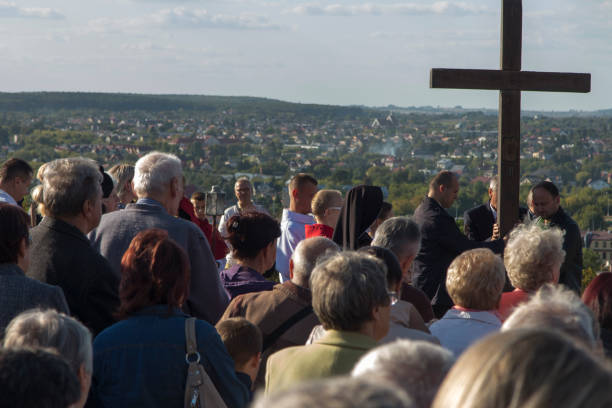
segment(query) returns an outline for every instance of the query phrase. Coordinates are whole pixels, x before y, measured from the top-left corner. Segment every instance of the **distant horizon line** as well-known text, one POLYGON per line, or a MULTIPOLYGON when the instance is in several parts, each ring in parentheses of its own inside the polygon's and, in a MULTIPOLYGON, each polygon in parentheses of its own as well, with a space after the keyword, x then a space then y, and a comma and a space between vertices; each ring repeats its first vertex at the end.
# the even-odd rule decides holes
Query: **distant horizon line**
MULTIPOLYGON (((378 106, 361 104, 338 104, 295 101, 288 100, 265 96, 241 95, 208 94, 198 93, 153 93, 122 91, 76 91, 72 90, 66 91, 50 90, 10 91, 0 91, 0 95, 5 94, 106 94, 144 96, 160 96, 215 97, 240 98, 253 98, 302 105, 315 105, 335 107, 358 107, 379 110, 393 108, 405 110, 452 110, 479 111, 498 111, 498 107, 468 107, 461 105, 449 106, 433 105, 409 106, 403 106, 394 104, 382 105, 378 106)), ((612 111, 612 107, 588 110, 573 108, 562 110, 530 109, 521 109, 522 112, 533 113, 591 113, 607 111, 612 111)))

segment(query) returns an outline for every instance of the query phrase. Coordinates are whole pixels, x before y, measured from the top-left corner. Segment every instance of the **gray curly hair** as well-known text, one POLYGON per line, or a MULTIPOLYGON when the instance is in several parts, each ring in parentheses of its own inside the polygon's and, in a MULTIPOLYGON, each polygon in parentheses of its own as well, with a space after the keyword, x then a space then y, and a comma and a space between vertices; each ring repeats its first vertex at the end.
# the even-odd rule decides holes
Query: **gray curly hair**
POLYGON ((565 252, 562 248, 563 242, 563 233, 559 228, 543 229, 539 226, 534 224, 517 226, 511 233, 504 252, 504 262, 508 275, 513 286, 528 292, 534 292, 544 284, 551 281, 551 270, 564 262, 565 252))

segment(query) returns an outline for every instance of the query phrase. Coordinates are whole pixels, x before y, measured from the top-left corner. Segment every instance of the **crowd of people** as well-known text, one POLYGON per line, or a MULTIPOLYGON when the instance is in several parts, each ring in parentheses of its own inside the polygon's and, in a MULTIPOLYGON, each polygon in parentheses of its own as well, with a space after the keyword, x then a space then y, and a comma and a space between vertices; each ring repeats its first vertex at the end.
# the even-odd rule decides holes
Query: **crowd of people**
POLYGON ((204 192, 185 197, 181 160, 172 154, 151 151, 133 165, 119 164, 107 170, 85 157, 57 159, 35 169, 16 157, 0 166, 0 407, 299 407, 469 407, 612 407, 612 370, 608 359, 612 354, 612 273, 601 273, 581 293, 582 261, 580 233, 575 222, 562 210, 559 189, 547 180, 532 186, 526 205, 517 215, 517 226, 504 237, 497 226, 497 183, 494 177, 489 186, 490 201, 465 213, 464 232, 446 211, 457 198, 460 186, 458 175, 444 170, 431 179, 428 192, 412 217, 396 216, 379 186, 355 186, 346 193, 320 187, 312 175, 296 173, 287 184, 289 204, 278 221, 254 201, 253 185, 247 177, 235 181, 236 204, 226 209, 218 225, 210 222, 204 192))

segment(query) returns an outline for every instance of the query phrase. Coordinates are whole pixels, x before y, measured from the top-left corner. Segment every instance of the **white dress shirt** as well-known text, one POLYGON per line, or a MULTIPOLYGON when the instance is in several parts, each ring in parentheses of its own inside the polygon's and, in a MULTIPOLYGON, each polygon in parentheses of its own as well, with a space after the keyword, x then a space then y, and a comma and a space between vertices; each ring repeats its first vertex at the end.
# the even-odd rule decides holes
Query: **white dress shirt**
POLYGON ((306 215, 294 212, 284 208, 281 223, 281 235, 277 241, 276 268, 279 271, 281 282, 290 280, 289 271, 289 264, 292 254, 299 242, 305 239, 305 225, 310 225, 315 223, 314 218, 310 215, 306 215))

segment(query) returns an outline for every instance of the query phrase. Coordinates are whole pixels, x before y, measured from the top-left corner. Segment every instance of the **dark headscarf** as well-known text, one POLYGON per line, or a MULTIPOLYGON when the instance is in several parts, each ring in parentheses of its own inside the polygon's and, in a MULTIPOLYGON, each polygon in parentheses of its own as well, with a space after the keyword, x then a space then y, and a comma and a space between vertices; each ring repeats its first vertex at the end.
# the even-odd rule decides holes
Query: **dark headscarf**
POLYGON ((352 188, 347 195, 337 224, 334 230, 333 241, 335 242, 345 250, 356 250, 361 247, 369 245, 371 240, 366 232, 370 225, 374 222, 380 211, 383 200, 383 194, 380 187, 363 185, 352 188))

